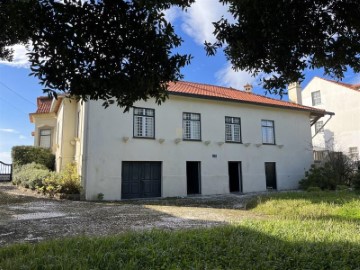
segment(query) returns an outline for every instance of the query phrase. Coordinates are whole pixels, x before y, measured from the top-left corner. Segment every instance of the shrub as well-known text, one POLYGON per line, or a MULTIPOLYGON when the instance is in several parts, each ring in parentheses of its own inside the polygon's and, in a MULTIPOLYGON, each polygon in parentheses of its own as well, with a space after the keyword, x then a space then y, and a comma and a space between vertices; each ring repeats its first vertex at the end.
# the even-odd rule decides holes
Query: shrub
POLYGON ((306 190, 310 187, 317 187, 323 190, 329 189, 331 190, 335 190, 336 186, 336 181, 332 168, 327 164, 326 163, 324 167, 317 167, 314 165, 311 166, 310 170, 306 173, 306 177, 299 182, 299 185, 301 189, 306 190))
POLYGON ((356 190, 360 191, 360 170, 358 171, 354 174, 352 181, 352 184, 355 190, 356 190))
POLYGON ((310 192, 318 192, 322 190, 318 187, 315 187, 311 186, 307 188, 307 191, 310 192))
POLYGON ((55 156, 52 154, 50 149, 40 147, 28 146, 14 146, 12 149, 12 158, 14 166, 14 167, 21 166, 26 164, 33 163, 41 164, 45 166, 50 170, 54 169, 55 160, 55 156))
POLYGON ((302 179, 299 183, 300 188, 306 190, 310 187, 318 187, 323 190, 335 190, 338 186, 342 186, 348 188, 351 183, 354 169, 354 162, 346 156, 339 152, 330 152, 327 157, 323 166, 319 167, 312 165, 310 169, 306 174, 304 179, 302 179))
POLYGON ((13 178, 13 183, 17 185, 20 185, 26 188, 34 189, 38 186, 42 186, 44 181, 48 176, 50 172, 46 166, 39 164, 34 163, 30 163, 28 164, 20 166, 19 167, 18 165, 14 171, 13 178))
POLYGON ((71 194, 80 194, 81 188, 81 184, 80 177, 77 172, 77 168, 76 163, 71 163, 67 164, 64 170, 59 174, 59 178, 58 182, 60 186, 60 193, 71 194))

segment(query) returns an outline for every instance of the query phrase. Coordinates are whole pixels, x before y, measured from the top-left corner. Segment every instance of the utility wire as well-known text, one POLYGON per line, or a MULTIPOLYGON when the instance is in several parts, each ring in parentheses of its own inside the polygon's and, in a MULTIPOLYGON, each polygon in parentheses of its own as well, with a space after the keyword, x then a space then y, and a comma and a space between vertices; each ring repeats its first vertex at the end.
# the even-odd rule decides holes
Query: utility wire
POLYGON ((18 93, 14 90, 9 87, 1 81, 0 80, 0 84, 15 94, 24 100, 30 103, 31 104, 36 106, 36 104, 23 96, 18 93))
POLYGON ((19 112, 21 112, 27 115, 30 113, 26 112, 25 112, 21 109, 12 104, 4 99, 0 96, 0 100, 4 101, 6 103, 4 104, 10 105, 14 109, 19 112))

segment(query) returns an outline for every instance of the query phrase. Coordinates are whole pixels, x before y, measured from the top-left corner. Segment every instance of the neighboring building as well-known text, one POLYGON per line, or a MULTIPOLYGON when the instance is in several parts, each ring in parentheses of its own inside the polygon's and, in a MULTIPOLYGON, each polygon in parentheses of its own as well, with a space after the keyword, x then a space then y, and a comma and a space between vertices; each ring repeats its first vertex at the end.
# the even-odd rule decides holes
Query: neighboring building
POLYGON ((186 82, 178 82, 169 84, 169 99, 160 106, 153 100, 136 102, 129 112, 125 113, 118 106, 111 106, 105 109, 100 101, 78 102, 65 98, 50 101, 39 97, 41 103, 46 103, 46 110, 39 110, 30 116, 35 125, 35 145, 49 146, 48 139, 42 139, 42 129, 50 130, 50 145, 56 155, 56 169, 61 170, 65 163, 74 160, 78 164, 86 199, 91 200, 95 199, 99 193, 103 193, 106 200, 118 200, 128 198, 185 196, 192 194, 223 194, 231 192, 248 192, 263 191, 267 189, 292 189, 298 187, 298 183, 313 162, 310 123, 326 114, 325 110, 308 107, 288 102, 273 99, 251 93, 251 86, 247 85, 245 91, 203 84, 186 82))
MULTIPOLYGON (((333 117, 330 115, 318 120, 312 129, 313 142, 314 150, 319 154, 325 151, 339 151, 345 153, 354 160, 359 160, 360 140, 360 84, 348 84, 325 79, 317 77, 314 77, 304 89, 302 95, 303 104, 309 106, 320 109, 324 109, 336 113, 333 117)), ((320 157, 322 155, 316 155, 320 157)))

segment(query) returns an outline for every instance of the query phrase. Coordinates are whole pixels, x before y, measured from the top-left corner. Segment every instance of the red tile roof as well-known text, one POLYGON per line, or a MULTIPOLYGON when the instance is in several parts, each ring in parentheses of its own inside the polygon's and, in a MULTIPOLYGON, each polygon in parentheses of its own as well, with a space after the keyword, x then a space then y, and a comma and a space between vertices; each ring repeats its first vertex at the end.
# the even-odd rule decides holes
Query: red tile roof
POLYGON ((52 98, 50 98, 46 96, 41 96, 37 98, 37 109, 35 113, 49 113, 50 111, 51 106, 52 102, 52 98))
POLYGON ((217 99, 228 100, 244 103, 248 103, 258 105, 266 106, 279 107, 288 109, 292 109, 309 111, 313 113, 325 114, 325 110, 318 109, 289 102, 275 99, 251 93, 230 88, 198 83, 187 82, 183 81, 177 81, 179 82, 169 84, 168 89, 171 94, 185 95, 192 96, 217 99))
POLYGON ((350 84, 337 81, 323 78, 317 77, 319 78, 329 82, 334 83, 347 88, 360 92, 360 83, 356 84, 350 84))

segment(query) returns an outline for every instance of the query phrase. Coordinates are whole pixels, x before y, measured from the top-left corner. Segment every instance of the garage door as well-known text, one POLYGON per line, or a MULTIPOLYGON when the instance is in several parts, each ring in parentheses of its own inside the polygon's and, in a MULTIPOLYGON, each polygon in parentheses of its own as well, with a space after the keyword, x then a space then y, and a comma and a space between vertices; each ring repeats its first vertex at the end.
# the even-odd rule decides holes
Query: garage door
POLYGON ((122 199, 138 198, 142 198, 161 197, 161 162, 132 162, 124 161, 122 164, 122 199))

